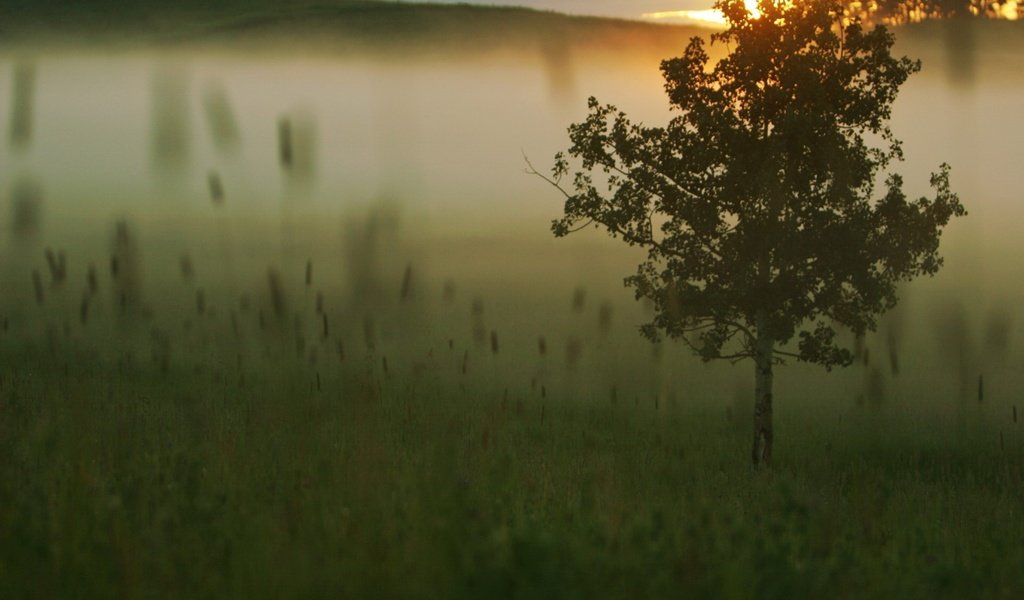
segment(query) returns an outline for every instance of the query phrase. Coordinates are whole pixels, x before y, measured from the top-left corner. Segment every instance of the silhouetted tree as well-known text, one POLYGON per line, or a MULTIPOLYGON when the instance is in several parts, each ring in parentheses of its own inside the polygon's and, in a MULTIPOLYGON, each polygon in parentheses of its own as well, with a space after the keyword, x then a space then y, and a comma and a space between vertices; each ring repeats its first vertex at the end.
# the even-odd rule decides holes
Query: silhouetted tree
POLYGON ((849 365, 853 354, 838 344, 834 327, 838 323, 859 334, 876 327, 876 317, 897 303, 897 283, 937 272, 943 262, 938 253, 940 232, 952 217, 966 214, 958 198, 950 189, 946 164, 931 179, 935 197, 908 201, 899 174, 889 174, 876 200, 876 175, 902 156, 900 144, 886 125, 898 90, 920 63, 890 55, 894 38, 883 26, 868 30, 855 22, 845 24, 840 3, 817 0, 794 3, 761 0, 761 18, 753 18, 741 0, 726 0, 716 4, 729 20, 730 29, 712 36, 712 43, 727 44, 731 52, 711 68, 702 38, 692 38, 683 56, 661 64, 674 117, 664 128, 634 124, 614 107, 590 98, 588 119, 569 128, 572 147, 557 156, 551 177, 538 174, 565 194, 564 217, 553 222, 553 233, 560 237, 593 225, 630 244, 647 249, 647 257, 626 281, 638 297, 652 300, 656 308, 653 320, 641 329, 653 341, 664 335, 683 341, 703 359, 753 360, 756 365, 753 463, 768 464, 772 451, 772 368, 787 357, 831 367, 849 365), (570 157, 581 165, 568 186, 560 185, 571 174, 570 157))
POLYGON ((979 18, 1007 18, 1018 14, 1017 4, 1011 0, 878 0, 874 2, 865 2, 858 0, 845 0, 844 7, 848 16, 861 18, 867 21, 892 24, 900 24, 939 19, 953 19, 962 24, 968 19, 979 18))

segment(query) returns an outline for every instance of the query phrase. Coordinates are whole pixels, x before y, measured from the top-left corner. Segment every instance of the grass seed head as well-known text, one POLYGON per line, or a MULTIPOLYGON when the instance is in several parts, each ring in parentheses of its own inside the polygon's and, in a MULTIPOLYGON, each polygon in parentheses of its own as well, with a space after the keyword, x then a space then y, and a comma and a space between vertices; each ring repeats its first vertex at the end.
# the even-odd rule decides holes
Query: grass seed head
POLYGON ((212 203, 216 206, 223 206, 225 198, 224 186, 220 175, 215 171, 209 171, 207 178, 208 187, 212 203))
POLYGON ((187 282, 191 282, 194 276, 194 267, 191 259, 188 254, 182 254, 179 259, 180 272, 183 279, 187 282))
POLYGON ((21 62, 15 65, 12 75, 12 102, 9 127, 9 141, 11 146, 18 150, 25 148, 31 143, 34 118, 34 102, 36 83, 36 69, 34 64, 27 62, 21 62))
POLYGON ((571 307, 573 312, 582 313, 585 307, 586 295, 586 290, 582 287, 580 287, 575 290, 573 294, 571 307))
POLYGON ((600 305, 598 316, 598 327, 602 335, 607 335, 611 328, 613 310, 611 304, 607 302, 605 302, 600 305))
POLYGON ((97 294, 98 288, 98 278, 96 266, 90 263, 87 270, 87 284, 89 293, 93 295, 97 294))
POLYGON ((52 249, 48 248, 45 251, 45 257, 50 274, 52 283, 55 285, 60 282, 60 276, 59 267, 56 256, 52 249))
POLYGON ((285 318, 287 308, 284 288, 283 287, 280 276, 277 271, 272 268, 268 270, 268 282, 271 304, 275 317, 280 320, 285 318))
POLYGON ((31 238, 40 231, 42 219, 42 187, 32 179, 27 177, 15 179, 11 193, 11 207, 12 211, 11 220, 14 235, 19 238, 31 238))
POLYGON ((278 120, 278 144, 280 166, 286 170, 290 170, 294 163, 294 151, 292 135, 292 125, 290 119, 283 117, 278 120))
POLYGON ((222 153, 228 154, 236 152, 240 144, 241 135, 236 116, 226 93, 222 85, 216 84, 207 88, 203 97, 203 105, 209 129, 216 147, 222 153))
POLYGON ((408 264, 404 272, 400 294, 400 301, 404 302, 409 299, 412 291, 413 269, 412 264, 408 264))
POLYGON ((583 343, 577 336, 571 336, 566 343, 566 358, 567 366, 570 370, 574 370, 577 366, 582 354, 583 348, 583 343))

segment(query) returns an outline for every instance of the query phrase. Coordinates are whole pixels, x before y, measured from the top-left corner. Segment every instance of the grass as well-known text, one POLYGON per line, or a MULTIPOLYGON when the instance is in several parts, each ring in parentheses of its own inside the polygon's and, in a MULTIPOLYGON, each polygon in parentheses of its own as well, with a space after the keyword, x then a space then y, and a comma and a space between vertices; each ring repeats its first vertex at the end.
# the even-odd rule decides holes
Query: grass
MULTIPOLYGON (((6 341, 0 365, 0 587, 8 598, 215 597, 592 598, 685 597, 1017 597, 1024 588, 1024 511, 1020 430, 1010 430, 1010 450, 998 448, 985 426, 954 437, 915 429, 912 422, 856 412, 843 423, 822 414, 782 408, 776 465, 764 473, 748 466, 746 420, 734 424, 719 411, 577 396, 566 386, 548 394, 507 385, 498 368, 462 375, 459 347, 416 361, 350 349, 345 360, 324 353, 315 365, 269 333, 263 353, 223 344, 177 358, 167 370, 141 352, 106 361, 80 343, 58 339, 50 344, 6 341)), ((486 362, 490 347, 471 353, 473 367, 486 362)))
MULTIPOLYGON (((272 598, 289 597, 400 598, 877 597, 1019 597, 1024 580, 1024 432, 1010 411, 1019 385, 1012 354, 985 371, 986 402, 956 403, 957 370, 924 349, 944 347, 927 328, 929 308, 909 303, 900 376, 889 376, 880 397, 858 404, 868 367, 830 374, 792 364, 777 371, 776 452, 773 469, 758 473, 749 466, 750 416, 747 366, 701 366, 668 343, 656 355, 635 331, 643 312, 610 274, 608 290, 578 273, 572 246, 541 261, 526 239, 499 238, 471 246, 402 237, 376 263, 362 251, 342 257, 312 222, 298 228, 307 234, 287 262, 260 227, 247 227, 228 282, 214 234, 198 217, 186 229, 122 226, 127 233, 51 250, 69 257, 59 279, 46 270, 44 247, 9 259, 0 333, 0 589, 4 598, 272 598), (39 270, 45 301, 35 304, 31 271, 39 270), (83 292, 89 299, 88 321, 79 319, 83 292), (111 250, 120 257, 117 277, 109 270, 111 250), (511 277, 533 264, 534 279, 511 277), (140 278, 122 282, 131 264, 140 278), (444 263, 418 258, 444 254, 444 263), (124 309, 119 292, 132 291, 124 309)), ((885 368, 885 332, 864 342, 885 368)), ((600 246, 576 250, 596 264, 609 263, 600 246)), ((355 245, 360 225, 345 230, 355 245)))
MULTIPOLYGON (((147 204, 149 236, 140 254, 127 235, 113 246, 123 273, 145 275, 134 282, 108 273, 110 238, 88 233, 103 216, 45 232, 45 244, 66 244, 67 272, 44 265, 43 238, 16 232, 4 257, 0 328, 0 598, 420 598, 615 598, 682 597, 1019 598, 1024 590, 1024 428, 1011 411, 1021 384, 1016 354, 969 355, 971 319, 951 334, 926 324, 936 295, 925 289, 910 320, 898 377, 886 370, 884 335, 870 342, 875 363, 828 376, 792 365, 778 371, 775 465, 762 473, 749 467, 749 392, 729 404, 750 370, 696 366, 667 343, 656 360, 634 329, 643 316, 618 283, 632 259, 581 246, 538 251, 517 232, 467 243, 391 239, 347 228, 338 246, 337 223, 323 216, 315 236, 299 221, 287 260, 275 243, 280 215, 257 223, 239 220, 233 264, 219 253, 231 241, 205 217, 182 212, 177 222, 147 204), (615 288, 595 289, 580 265, 608 276, 615 288), (984 367, 985 402, 949 397, 969 395, 984 367), (863 376, 882 368, 885 386, 863 376), (373 261, 378 243, 389 251, 373 261)), ((272 32, 287 41, 316 21, 321 35, 378 41, 400 38, 462 52, 528 35, 537 44, 570 28, 579 41, 597 25, 628 35, 682 39, 677 29, 495 9, 297 2, 292 22, 272 14, 270 2, 238 4, 136 2, 119 21, 108 19, 114 3, 11 2, 0 8, 5 48, 38 41, 35 34, 144 45, 272 32), (493 27, 466 30, 466 17, 493 27)), ((985 308, 971 295, 971 315, 985 308)))

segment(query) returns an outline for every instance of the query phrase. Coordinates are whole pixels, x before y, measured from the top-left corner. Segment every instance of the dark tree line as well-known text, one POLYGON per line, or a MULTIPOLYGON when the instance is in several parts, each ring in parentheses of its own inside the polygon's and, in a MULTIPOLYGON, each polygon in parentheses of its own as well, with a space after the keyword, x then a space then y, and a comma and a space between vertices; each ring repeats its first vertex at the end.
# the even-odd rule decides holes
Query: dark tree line
POLYGON ((902 24, 931 19, 953 19, 975 17, 999 18, 1016 3, 1011 0, 869 0, 865 2, 855 0, 844 4, 847 17, 857 17, 867 22, 902 24))

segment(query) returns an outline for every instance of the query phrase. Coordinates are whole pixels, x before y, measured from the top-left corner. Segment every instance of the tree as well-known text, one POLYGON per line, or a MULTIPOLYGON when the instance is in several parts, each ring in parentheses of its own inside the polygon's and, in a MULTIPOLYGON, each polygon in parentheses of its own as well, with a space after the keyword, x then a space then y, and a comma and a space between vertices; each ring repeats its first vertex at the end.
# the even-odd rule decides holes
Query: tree
POLYGON ((665 87, 674 115, 666 127, 650 127, 630 122, 624 113, 591 97, 587 119, 568 128, 572 147, 556 156, 551 177, 529 169, 565 194, 564 216, 552 224, 554 235, 561 237, 593 225, 632 246, 646 248, 646 258, 626 281, 638 299, 649 298, 655 305, 654 319, 640 329, 652 341, 664 335, 682 341, 703 359, 754 360, 755 380, 753 460, 756 465, 769 463, 773 448, 772 407, 773 366, 789 358, 832 368, 851 364, 853 354, 837 341, 837 325, 860 335, 876 327, 876 318, 897 303, 897 285, 921 275, 934 275, 943 263, 938 253, 941 230, 953 217, 967 214, 950 188, 948 164, 931 176, 934 197, 908 201, 899 174, 888 174, 876 199, 879 175, 902 157, 901 146, 887 125, 898 89, 921 64, 891 55, 894 36, 882 26, 869 29, 844 18, 841 4, 828 0, 761 0, 757 19, 747 11, 742 0, 722 0, 715 6, 726 15, 730 28, 712 36, 711 43, 727 44, 731 51, 711 68, 703 39, 693 37, 682 56, 661 62, 665 87))
POLYGON ((849 0, 845 2, 847 14, 854 14, 873 21, 904 24, 934 19, 956 19, 960 22, 965 19, 976 18, 1014 18, 1019 15, 1016 0, 879 0, 875 2, 867 3, 856 0, 849 0))

